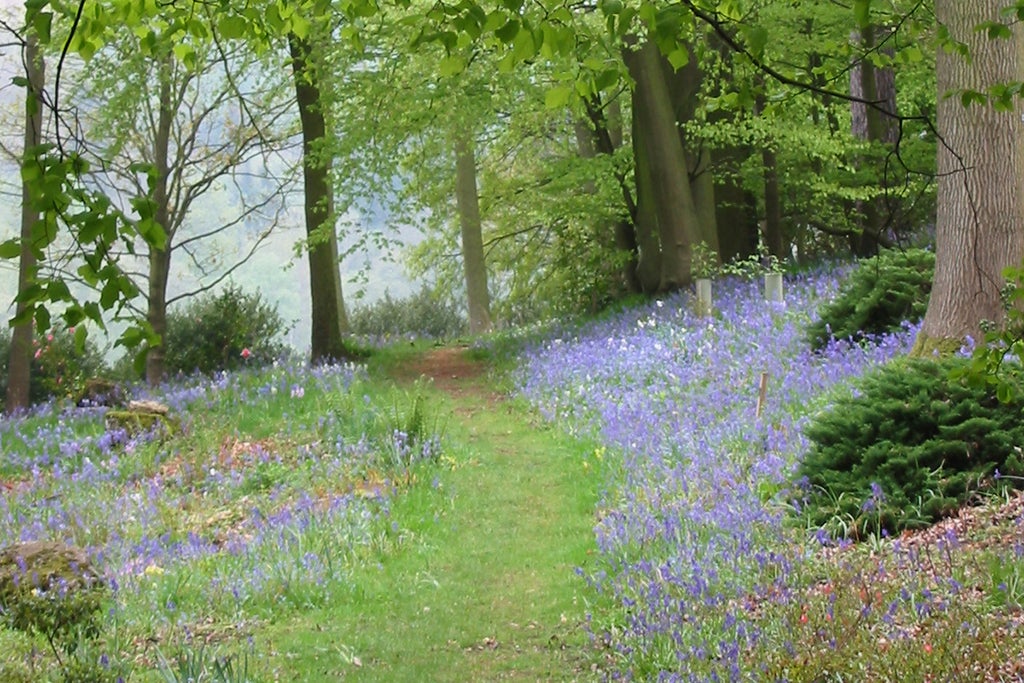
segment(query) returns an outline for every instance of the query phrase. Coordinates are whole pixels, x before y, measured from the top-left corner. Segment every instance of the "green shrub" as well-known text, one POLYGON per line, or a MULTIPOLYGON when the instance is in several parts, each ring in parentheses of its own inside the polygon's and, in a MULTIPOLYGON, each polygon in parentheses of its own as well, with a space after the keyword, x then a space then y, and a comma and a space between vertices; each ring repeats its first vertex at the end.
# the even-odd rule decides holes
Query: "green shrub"
POLYGON ((169 312, 165 337, 167 372, 190 374, 196 371, 207 374, 223 370, 234 370, 246 365, 264 365, 277 360, 287 349, 280 339, 287 329, 275 306, 265 302, 259 293, 247 293, 235 286, 229 286, 218 293, 203 295, 188 302, 183 309, 169 312))
MULTIPOLYGON (((950 377, 969 363, 968 359, 952 358, 944 360, 900 359, 865 376, 858 382, 854 396, 839 400, 830 410, 816 418, 804 431, 813 445, 798 469, 812 487, 804 512, 813 526, 840 526, 847 535, 858 536, 884 529, 890 531, 925 526, 966 504, 979 487, 994 484, 996 471, 1014 481, 1024 473, 1019 445, 1024 443, 1023 397, 1001 404, 990 388, 950 377)), ((1018 366, 1008 373, 1019 387, 1024 381, 1024 374, 1018 366)))
POLYGON ((865 336, 898 330, 903 321, 917 322, 924 316, 934 274, 935 257, 932 252, 923 249, 885 250, 876 257, 862 261, 843 284, 836 298, 820 308, 817 321, 809 325, 807 333, 812 348, 821 349, 833 338, 860 340, 865 336))
MULTIPOLYGON (((78 396, 88 380, 104 373, 106 369, 102 353, 91 337, 87 337, 84 349, 80 352, 76 349, 74 328, 56 327, 44 334, 36 334, 33 343, 34 352, 30 373, 30 402, 34 404, 43 402, 51 398, 64 398, 78 396)), ((11 340, 10 329, 0 335, 0 403, 6 394, 11 340)))
POLYGON ((467 323, 459 308, 451 301, 440 297, 427 286, 418 292, 402 299, 395 299, 388 293, 380 300, 367 306, 357 307, 350 313, 349 320, 352 331, 358 335, 373 337, 389 337, 413 335, 435 339, 444 339, 458 337, 466 331, 467 323))

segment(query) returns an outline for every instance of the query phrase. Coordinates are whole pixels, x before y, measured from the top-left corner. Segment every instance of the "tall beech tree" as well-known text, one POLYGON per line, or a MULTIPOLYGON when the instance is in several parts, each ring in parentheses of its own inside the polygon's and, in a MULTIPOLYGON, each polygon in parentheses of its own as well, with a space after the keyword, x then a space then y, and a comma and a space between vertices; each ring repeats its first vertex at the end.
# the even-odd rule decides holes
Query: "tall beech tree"
POLYGON ((293 34, 288 37, 296 97, 301 123, 303 147, 304 209, 307 236, 308 258, 311 292, 312 325, 311 330, 311 356, 314 363, 348 357, 345 340, 349 333, 341 281, 332 177, 333 159, 330 130, 327 124, 329 101, 324 98, 321 84, 326 75, 320 40, 327 40, 323 35, 307 40, 293 34))
MULTIPOLYGON (((29 31, 25 37, 23 52, 26 78, 24 110, 24 128, 22 158, 22 167, 33 167, 36 175, 40 173, 37 160, 38 146, 42 143, 43 109, 42 96, 45 78, 45 66, 35 31, 29 31)), ((34 332, 33 318, 25 316, 29 307, 20 299, 16 305, 16 322, 13 327, 7 369, 7 387, 4 407, 7 413, 14 413, 28 408, 30 403, 30 387, 34 332)), ((23 173, 18 278, 18 293, 26 292, 34 280, 37 263, 33 245, 33 234, 42 217, 34 202, 30 179, 35 174, 23 173)))
POLYGON ((470 329, 473 334, 487 333, 491 327, 490 306, 477 183, 477 166, 474 143, 467 134, 457 134, 454 145, 455 169, 455 193, 460 226, 463 265, 467 295, 470 329))
POLYGON ((1024 254, 1024 126, 1020 101, 1015 97, 1002 103, 986 100, 983 94, 1001 86, 1024 82, 1024 32, 1018 22, 1005 28, 1009 37, 993 39, 977 28, 988 22, 1003 25, 1005 0, 935 0, 936 18, 949 33, 949 40, 939 46, 937 66, 938 90, 937 130, 940 140, 938 155, 938 202, 936 220, 936 272, 927 310, 913 353, 928 356, 934 351, 953 351, 969 336, 979 340, 982 320, 1002 321, 1004 313, 1000 292, 1004 284, 1003 269, 1020 264, 1024 254))

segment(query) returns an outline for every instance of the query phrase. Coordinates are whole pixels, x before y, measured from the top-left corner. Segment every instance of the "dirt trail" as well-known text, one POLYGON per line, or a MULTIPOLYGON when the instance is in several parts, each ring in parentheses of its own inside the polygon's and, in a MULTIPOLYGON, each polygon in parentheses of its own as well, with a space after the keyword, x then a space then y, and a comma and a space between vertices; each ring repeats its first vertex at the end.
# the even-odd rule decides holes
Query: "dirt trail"
MULTIPOLYGON (((578 477, 580 443, 542 424, 504 398, 488 380, 488 364, 472 358, 466 348, 437 348, 405 363, 391 374, 401 384, 428 377, 433 389, 447 394, 452 417, 448 430, 458 445, 460 464, 448 479, 453 491, 452 507, 436 540, 440 547, 426 559, 439 583, 427 613, 418 615, 423 637, 429 632, 438 667, 431 680, 512 680, 548 681, 591 680, 594 674, 582 653, 587 641, 582 625, 582 603, 575 594, 581 586, 573 570, 587 561, 593 545, 592 520, 593 501, 578 477)), ((403 674, 396 666, 390 673, 403 674)))

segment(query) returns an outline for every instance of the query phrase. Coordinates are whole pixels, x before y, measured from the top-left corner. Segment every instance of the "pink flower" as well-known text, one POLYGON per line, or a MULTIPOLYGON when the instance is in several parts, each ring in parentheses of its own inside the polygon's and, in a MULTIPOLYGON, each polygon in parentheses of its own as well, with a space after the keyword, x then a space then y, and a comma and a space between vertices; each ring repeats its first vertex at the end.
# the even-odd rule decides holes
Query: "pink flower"
POLYGON ((36 350, 34 354, 34 358, 36 359, 40 358, 41 355, 43 350, 40 348, 36 350))
POLYGON ((252 355, 250 350, 247 348, 243 348, 240 354, 243 359, 247 359, 252 355))

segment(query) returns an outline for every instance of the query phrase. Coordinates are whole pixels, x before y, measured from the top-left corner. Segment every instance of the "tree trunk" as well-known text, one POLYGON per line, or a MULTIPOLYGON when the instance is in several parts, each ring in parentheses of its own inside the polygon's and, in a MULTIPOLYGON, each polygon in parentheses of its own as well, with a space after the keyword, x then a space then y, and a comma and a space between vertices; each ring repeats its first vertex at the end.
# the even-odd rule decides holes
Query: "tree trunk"
POLYGON ((936 19, 950 30, 951 39, 965 42, 970 47, 970 61, 939 48, 937 60, 938 101, 937 124, 939 134, 935 277, 925 318, 913 352, 919 355, 956 350, 968 335, 979 340, 981 320, 1002 321, 1004 316, 1000 295, 1005 267, 1020 264, 1024 251, 1024 148, 1024 125, 1019 100, 1012 112, 998 112, 988 105, 964 107, 955 93, 964 88, 985 91, 992 85, 1024 81, 1024 42, 1020 25, 1013 25, 1013 38, 992 40, 974 28, 985 21, 1003 21, 1004 0, 936 0, 936 19))
POLYGON ((770 254, 781 260, 786 259, 785 246, 785 240, 782 227, 781 204, 778 177, 776 152, 767 144, 762 151, 762 157, 764 180, 765 209, 764 230, 764 240, 770 254))
POLYGON ((331 180, 332 160, 325 144, 327 140, 327 129, 316 69, 311 66, 312 45, 292 34, 289 39, 295 88, 303 139, 303 165, 305 217, 309 254, 309 265, 311 292, 311 359, 314 363, 345 358, 348 354, 344 344, 348 329, 342 292, 331 180))
POLYGON ((700 234, 700 242, 704 244, 719 257, 721 253, 718 235, 717 218, 717 206, 715 182, 711 167, 711 152, 705 148, 687 156, 691 161, 689 174, 691 191, 695 207, 700 234))
MULTIPOLYGON (((628 69, 635 83, 634 112, 635 125, 634 146, 643 145, 643 151, 636 156, 647 161, 649 168, 637 171, 637 182, 651 181, 650 193, 643 193, 653 204, 653 212, 656 217, 661 251, 661 276, 659 290, 672 291, 688 285, 691 280, 692 249, 701 239, 696 209, 690 187, 685 154, 681 143, 670 93, 662 71, 659 50, 653 43, 646 42, 637 50, 627 49, 624 56, 628 69)), ((642 200, 638 187, 638 203, 642 200)))
MULTIPOLYGON (((607 246, 626 256, 620 274, 620 281, 614 289, 622 289, 631 294, 639 293, 643 290, 637 273, 638 249, 634 225, 630 220, 620 219, 609 225, 599 226, 602 236, 608 236, 604 241, 607 246)), ((576 135, 578 152, 581 158, 593 158, 599 153, 611 156, 616 151, 616 137, 599 106, 595 107, 588 103, 588 120, 580 119, 575 123, 574 130, 576 135)), ((635 212, 631 192, 620 179, 629 214, 635 212)), ((592 195, 597 189, 591 181, 584 190, 592 195)), ((621 131, 617 137, 621 146, 621 131)))
MULTIPOLYGON (((878 104, 885 112, 861 102, 851 102, 851 130, 855 137, 885 147, 893 147, 897 142, 899 131, 896 119, 896 96, 894 71, 892 67, 878 68, 869 59, 861 59, 852 67, 850 75, 850 90, 853 97, 878 104)), ((861 217, 858 232, 850 237, 851 250, 859 257, 869 257, 877 254, 880 244, 879 236, 886 226, 884 200, 880 197, 872 200, 857 203, 857 210, 861 217)), ((880 29, 869 25, 853 33, 853 41, 859 44, 865 54, 876 48, 876 35, 880 29)), ((883 177, 879 183, 886 182, 883 177)), ((864 162, 871 163, 870 159, 864 162)))
POLYGON ((167 56, 158 69, 160 81, 158 118, 156 136, 154 140, 154 162, 156 169, 156 181, 153 194, 154 207, 154 220, 169 236, 162 250, 151 245, 149 253, 147 320, 154 333, 161 337, 160 343, 149 349, 146 358, 146 381, 151 386, 156 386, 163 380, 165 372, 166 344, 166 308, 167 288, 171 259, 171 236, 169 196, 168 187, 170 181, 169 160, 170 133, 175 113, 171 101, 171 71, 173 57, 167 56))
POLYGON ((758 236, 757 207, 756 198, 748 191, 743 188, 742 182, 738 175, 738 170, 742 160, 750 155, 750 151, 737 147, 716 150, 713 154, 715 167, 725 171, 718 174, 715 191, 716 201, 716 221, 720 257, 723 262, 746 258, 757 252, 758 236))
MULTIPOLYGON (((661 247, 659 235, 658 217, 655 210, 655 201, 652 195, 654 183, 648 158, 646 138, 640 133, 637 117, 633 116, 632 142, 634 150, 634 171, 636 190, 636 206, 634 222, 638 252, 637 275, 642 291, 647 294, 657 293, 661 283, 661 247)), ((635 90, 632 99, 637 99, 635 90)), ((639 104, 634 103, 634 112, 639 104)))
POLYGON ((471 334, 482 334, 488 332, 491 327, 486 265, 483 246, 481 221, 476 174, 476 159, 472 141, 464 134, 459 134, 455 141, 456 173, 456 199, 460 222, 464 272, 467 294, 470 328, 471 334))
MULTIPOLYGON (((35 34, 30 32, 26 38, 24 55, 25 59, 27 84, 26 89, 23 165, 37 164, 37 147, 42 141, 42 114, 43 104, 40 97, 44 83, 45 70, 35 34)), ((8 371, 4 410, 9 414, 25 410, 30 406, 30 387, 32 359, 33 321, 28 318, 13 327, 8 362, 8 371)), ((33 226, 41 217, 33 205, 30 187, 22 181, 22 207, 20 233, 21 245, 19 266, 18 293, 25 291, 33 281, 37 264, 31 246, 33 226)), ((22 317, 26 311, 26 303, 18 302, 15 316, 22 317)))
POLYGON ((685 126, 695 118, 699 102, 699 97, 704 76, 693 50, 691 50, 692 57, 685 66, 676 71, 665 57, 659 54, 662 72, 668 86, 674 112, 676 127, 685 157, 687 173, 696 214, 699 241, 718 256, 719 253, 714 176, 711 171, 711 152, 699 141, 688 139, 685 126))

